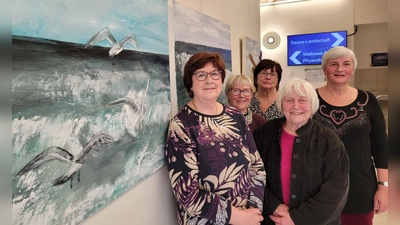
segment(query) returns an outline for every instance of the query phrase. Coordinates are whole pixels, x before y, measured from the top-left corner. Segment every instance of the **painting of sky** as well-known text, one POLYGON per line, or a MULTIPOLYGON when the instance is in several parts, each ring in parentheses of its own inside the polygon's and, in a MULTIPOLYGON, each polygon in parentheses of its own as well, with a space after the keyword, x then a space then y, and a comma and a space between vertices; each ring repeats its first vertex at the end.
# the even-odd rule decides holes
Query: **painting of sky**
MULTIPOLYGON (((41 38, 81 44, 85 44, 91 37, 106 26, 118 42, 126 36, 131 34, 135 35, 140 47, 139 51, 149 52, 161 54, 168 54, 168 34, 168 20, 167 0, 129 0, 109 1, 72 0, 64 1, 42 0, 29 1, 23 0, 12 0, 12 35, 41 38)), ((106 41, 99 43, 100 46, 111 47, 110 43, 106 41)), ((135 49, 133 46, 127 45, 127 48, 135 49)))
POLYGON ((188 7, 178 3, 179 2, 174 1, 174 35, 175 41, 182 41, 188 43, 224 49, 231 49, 231 36, 230 29, 230 25, 206 15, 188 7))

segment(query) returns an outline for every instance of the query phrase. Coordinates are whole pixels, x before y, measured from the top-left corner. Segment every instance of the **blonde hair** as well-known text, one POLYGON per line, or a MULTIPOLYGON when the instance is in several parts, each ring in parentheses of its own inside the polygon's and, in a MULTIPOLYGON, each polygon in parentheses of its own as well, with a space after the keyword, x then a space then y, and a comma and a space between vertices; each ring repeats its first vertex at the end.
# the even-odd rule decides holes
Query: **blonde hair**
POLYGON ((255 90, 251 77, 243 74, 238 74, 240 75, 233 75, 229 76, 225 84, 225 95, 228 96, 228 94, 232 87, 236 85, 243 86, 247 86, 251 88, 253 94, 255 90))

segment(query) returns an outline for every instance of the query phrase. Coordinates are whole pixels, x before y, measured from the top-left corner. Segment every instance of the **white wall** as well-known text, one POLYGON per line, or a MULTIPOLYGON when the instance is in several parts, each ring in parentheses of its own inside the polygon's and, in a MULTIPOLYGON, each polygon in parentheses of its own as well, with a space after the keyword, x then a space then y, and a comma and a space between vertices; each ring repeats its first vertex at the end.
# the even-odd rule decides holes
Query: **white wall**
POLYGON ((125 225, 129 224, 134 225, 177 224, 176 214, 173 195, 170 186, 170 182, 168 177, 168 173, 165 166, 162 169, 152 175, 129 191, 101 210, 83 223, 85 225, 125 225))
MULTIPOLYGON (((163 224, 161 225, 177 224, 175 202, 171 189, 166 167, 164 167, 104 208, 87 220, 82 223, 85 225, 104 225, 135 224, 146 225, 163 224)), ((230 25, 231 31, 232 59, 232 73, 240 73, 241 69, 240 40, 242 36, 246 36, 255 40, 259 40, 260 34, 260 21, 259 0, 217 0, 178 0, 178 2, 230 25)), ((171 75, 171 103, 172 107, 176 106, 176 90, 175 77, 171 75)), ((176 114, 176 110, 172 110, 172 115, 176 114)), ((173 0, 168 0, 170 7, 173 0)), ((169 59, 174 56, 172 51, 169 59)))
MULTIPOLYGON (((358 30, 356 34, 347 38, 348 47, 354 51, 358 60, 358 68, 370 68, 370 53, 388 52, 387 33, 388 32, 387 17, 388 0, 313 0, 297 3, 292 3, 261 7, 260 10, 261 26, 260 30, 261 34, 260 38, 269 31, 275 31, 281 36, 281 43, 275 50, 269 50, 262 45, 263 58, 268 58, 279 61, 283 68, 282 84, 293 76, 305 78, 304 68, 320 68, 320 66, 287 66, 287 35, 296 34, 343 30, 347 30, 348 35, 354 33, 354 25, 357 25, 358 30)), ((310 82, 316 87, 324 86, 325 82, 310 82)))
MULTIPOLYGON (((309 68, 320 68, 320 66, 287 66, 287 35, 307 33, 323 32, 330 31, 347 30, 349 34, 353 33, 354 27, 354 4, 353 0, 314 0, 310 1, 266 6, 260 8, 261 28, 261 39, 264 34, 270 31, 275 31, 280 35, 281 43, 276 49, 270 50, 262 46, 263 58, 267 58, 278 61, 281 65, 283 69, 281 84, 283 84, 293 76, 305 78, 305 74, 304 69, 309 68)), ((349 48, 353 49, 353 37, 348 37, 347 42, 349 48)), ((315 87, 319 87, 325 84, 325 82, 311 82, 315 87)))
POLYGON ((354 24, 358 26, 358 31, 354 38, 354 50, 356 54, 358 61, 358 68, 361 69, 370 68, 371 57, 370 56, 371 53, 375 53, 388 52, 388 0, 354 0, 354 5, 355 9, 354 14, 354 24))
POLYGON ((355 11, 354 12, 354 23, 357 25, 363 24, 380 23, 384 23, 388 22, 388 0, 354 0, 355 11))
POLYGON ((358 30, 354 38, 354 51, 358 60, 358 64, 357 68, 360 69, 370 68, 371 58, 370 53, 383 53, 388 52, 388 23, 374 23, 372 24, 367 24, 357 25, 358 30))

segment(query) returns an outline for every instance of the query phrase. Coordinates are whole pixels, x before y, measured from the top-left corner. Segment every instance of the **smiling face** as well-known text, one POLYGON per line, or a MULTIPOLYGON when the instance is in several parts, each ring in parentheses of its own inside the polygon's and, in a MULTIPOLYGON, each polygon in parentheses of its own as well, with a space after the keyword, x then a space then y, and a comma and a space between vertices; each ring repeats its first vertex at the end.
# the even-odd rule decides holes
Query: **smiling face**
MULTIPOLYGON (((307 97, 306 96, 302 96, 295 92, 294 88, 292 88, 292 93, 282 99, 282 110, 287 120, 288 125, 299 127, 307 123, 308 119, 311 118, 311 104, 307 97)), ((304 89, 305 88, 301 87, 302 92, 305 93, 304 89)))
POLYGON ((326 75, 328 83, 335 84, 348 84, 354 72, 354 64, 351 57, 349 56, 345 56, 334 59, 331 59, 327 60, 326 66, 324 70, 324 74, 326 75))
POLYGON ((199 81, 194 74, 192 77, 192 85, 191 90, 193 91, 194 97, 195 98, 199 99, 201 101, 207 101, 211 100, 216 101, 220 94, 221 94, 222 86, 222 81, 221 77, 217 80, 212 79, 210 75, 212 75, 210 73, 214 71, 218 71, 218 68, 216 67, 210 62, 211 63, 208 63, 203 67, 195 71, 195 73, 202 71, 203 72, 207 73, 207 78, 203 81, 199 81))
POLYGON ((249 86, 243 85, 234 85, 228 93, 227 97, 230 105, 238 109, 242 112, 242 114, 246 113, 252 97, 252 90, 249 86), (239 93, 239 95, 236 94, 239 93))

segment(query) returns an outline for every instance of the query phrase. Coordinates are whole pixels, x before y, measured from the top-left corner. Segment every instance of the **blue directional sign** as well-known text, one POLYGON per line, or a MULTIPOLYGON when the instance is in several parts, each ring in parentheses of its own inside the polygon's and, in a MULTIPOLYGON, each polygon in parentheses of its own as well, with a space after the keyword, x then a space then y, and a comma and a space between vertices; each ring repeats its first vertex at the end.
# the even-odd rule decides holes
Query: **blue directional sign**
POLYGON ((347 31, 336 31, 334 32, 327 32, 306 34, 292 35, 287 35, 288 45, 288 66, 316 65, 322 65, 322 57, 326 51, 333 47, 338 46, 347 46, 347 31))

